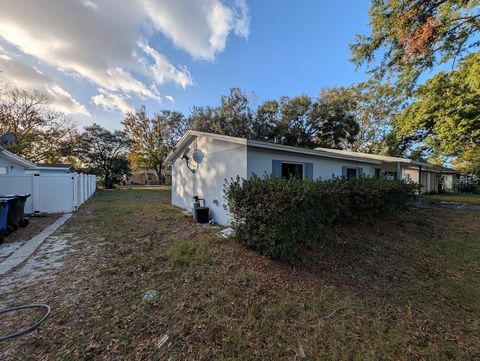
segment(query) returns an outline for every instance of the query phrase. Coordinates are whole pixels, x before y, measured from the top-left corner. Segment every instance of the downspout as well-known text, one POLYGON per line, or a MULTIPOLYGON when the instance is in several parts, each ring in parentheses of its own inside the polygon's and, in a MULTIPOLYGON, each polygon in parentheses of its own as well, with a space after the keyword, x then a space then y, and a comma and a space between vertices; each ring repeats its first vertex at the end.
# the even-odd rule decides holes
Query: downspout
POLYGON ((422 185, 422 165, 419 165, 419 179, 418 183, 419 187, 419 192, 421 195, 422 185))
POLYGON ((400 162, 397 162, 397 180, 401 180, 402 179, 401 168, 400 162))

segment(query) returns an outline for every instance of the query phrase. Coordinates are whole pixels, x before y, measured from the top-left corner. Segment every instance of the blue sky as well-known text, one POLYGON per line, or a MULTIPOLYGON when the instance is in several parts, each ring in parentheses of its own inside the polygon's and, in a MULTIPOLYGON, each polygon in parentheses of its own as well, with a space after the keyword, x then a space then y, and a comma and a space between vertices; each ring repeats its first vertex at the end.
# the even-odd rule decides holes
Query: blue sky
POLYGON ((0 16, 0 76, 17 86, 38 88, 50 94, 55 107, 68 113, 81 126, 95 121, 109 128, 119 128, 124 112, 144 104, 151 113, 163 108, 179 110, 187 114, 193 105, 217 105, 221 95, 226 94, 232 86, 256 93, 257 102, 286 95, 291 96, 304 93, 314 96, 324 87, 351 84, 367 78, 362 71, 357 71, 349 60, 350 54, 348 45, 353 42, 356 33, 367 33, 369 0, 342 2, 332 0, 312 1, 263 0, 255 1, 233 0, 138 0, 122 3, 111 0, 92 0, 36 1, 18 0, 5 6, 0 16))

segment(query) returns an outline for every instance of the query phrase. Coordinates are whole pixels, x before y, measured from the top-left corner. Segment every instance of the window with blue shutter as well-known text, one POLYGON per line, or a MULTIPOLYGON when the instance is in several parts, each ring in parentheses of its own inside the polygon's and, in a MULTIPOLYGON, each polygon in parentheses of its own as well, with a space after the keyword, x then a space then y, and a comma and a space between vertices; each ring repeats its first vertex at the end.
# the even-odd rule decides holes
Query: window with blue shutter
POLYGON ((347 168, 346 166, 342 166, 342 178, 347 179, 347 168))
POLYGON ((276 176, 281 177, 282 173, 282 162, 279 160, 273 159, 272 162, 272 174, 273 172, 276 176))
POLYGON ((363 168, 359 167, 357 169, 357 174, 358 178, 364 177, 363 176, 363 168))

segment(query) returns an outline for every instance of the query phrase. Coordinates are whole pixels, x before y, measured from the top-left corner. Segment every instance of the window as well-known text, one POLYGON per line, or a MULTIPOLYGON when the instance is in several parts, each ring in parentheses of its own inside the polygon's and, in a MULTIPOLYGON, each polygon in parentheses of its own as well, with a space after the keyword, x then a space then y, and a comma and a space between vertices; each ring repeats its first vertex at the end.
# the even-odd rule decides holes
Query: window
POLYGON ((381 177, 381 169, 379 168, 375 168, 375 177, 376 179, 380 179, 381 177))
POLYGON ((346 175, 347 180, 349 180, 357 177, 357 169, 355 168, 347 168, 346 175))
POLYGON ((3 166, 0 166, 0 174, 7 174, 8 172, 8 171, 7 167, 3 166))
POLYGON ((290 163, 282 162, 281 171, 281 176, 284 178, 289 179, 293 177, 300 179, 301 179, 305 178, 303 177, 304 169, 303 171, 304 165, 301 163, 290 163))
POLYGON ((397 178, 397 172, 387 171, 385 173, 385 178, 388 180, 393 180, 397 178))

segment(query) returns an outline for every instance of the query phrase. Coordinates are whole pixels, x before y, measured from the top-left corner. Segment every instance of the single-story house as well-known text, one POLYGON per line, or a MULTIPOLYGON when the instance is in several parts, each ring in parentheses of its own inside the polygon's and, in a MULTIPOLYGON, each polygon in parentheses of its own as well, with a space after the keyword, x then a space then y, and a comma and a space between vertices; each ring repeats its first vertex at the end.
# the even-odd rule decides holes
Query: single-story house
POLYGON ((92 175, 76 173, 70 165, 62 164, 35 164, 1 147, 0 148, 0 194, 30 194, 25 207, 26 214, 49 213, 66 213, 75 211, 86 200, 96 191, 96 177, 92 175))
POLYGON ((160 182, 158 176, 155 170, 151 169, 139 170, 133 170, 127 178, 126 183, 133 185, 159 185, 157 184, 170 185, 171 183, 171 164, 164 168, 166 169, 162 169, 160 182))
POLYGON ((166 160, 172 164, 172 204, 192 212, 194 195, 204 199, 206 206, 210 208, 212 220, 220 224, 229 224, 228 212, 224 208, 223 190, 225 181, 238 176, 247 180, 253 174, 260 176, 273 173, 283 177, 295 176, 303 179, 307 178, 329 180, 337 177, 352 178, 364 176, 381 178, 382 177, 411 180, 421 185, 421 193, 438 192, 441 186, 442 167, 427 163, 404 158, 378 155, 324 148, 308 149, 228 136, 195 131, 186 131, 166 160))

